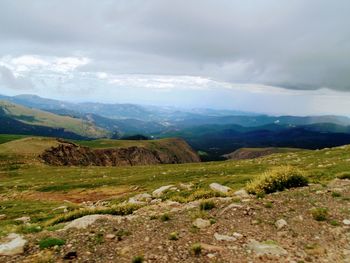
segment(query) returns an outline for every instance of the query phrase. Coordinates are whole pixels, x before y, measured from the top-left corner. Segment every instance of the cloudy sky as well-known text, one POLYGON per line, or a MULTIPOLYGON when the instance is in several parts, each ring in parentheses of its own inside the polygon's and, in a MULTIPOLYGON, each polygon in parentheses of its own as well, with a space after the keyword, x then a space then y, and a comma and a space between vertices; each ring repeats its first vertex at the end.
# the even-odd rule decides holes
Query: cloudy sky
POLYGON ((125 102, 186 107, 200 107, 225 108, 277 114, 337 114, 350 115, 350 0, 295 0, 291 1, 271 0, 175 0, 73 0, 0 0, 0 93, 7 95, 30 93, 46 97, 77 101, 125 102))

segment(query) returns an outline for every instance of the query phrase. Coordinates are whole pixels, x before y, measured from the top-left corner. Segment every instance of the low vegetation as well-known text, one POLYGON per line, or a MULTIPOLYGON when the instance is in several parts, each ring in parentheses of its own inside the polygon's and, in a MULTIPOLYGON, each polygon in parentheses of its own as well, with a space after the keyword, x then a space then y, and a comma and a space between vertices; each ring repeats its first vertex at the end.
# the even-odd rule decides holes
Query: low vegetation
POLYGON ((290 166, 282 166, 268 171, 257 177, 253 180, 247 184, 246 188, 249 193, 254 194, 267 194, 295 187, 300 187, 308 185, 308 180, 304 174, 304 173, 297 169, 290 166))
POLYGON ((329 215, 328 214, 328 209, 326 208, 313 208, 312 210, 311 208, 311 213, 313 218, 315 219, 313 220, 320 221, 325 221, 327 220, 329 215))
POLYGON ((57 238, 51 237, 47 237, 39 241, 39 245, 40 249, 44 249, 56 246, 61 246, 65 244, 65 240, 57 238))

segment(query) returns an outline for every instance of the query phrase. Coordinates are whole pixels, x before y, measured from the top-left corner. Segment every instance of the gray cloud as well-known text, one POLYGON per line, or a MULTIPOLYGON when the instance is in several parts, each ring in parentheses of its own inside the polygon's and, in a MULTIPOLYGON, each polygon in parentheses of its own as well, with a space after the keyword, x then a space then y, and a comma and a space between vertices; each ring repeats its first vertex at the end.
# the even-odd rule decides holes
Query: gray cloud
POLYGON ((221 0, 217 1, 203 0, 184 1, 154 0, 141 1, 131 0, 107 1, 78 0, 74 1, 62 0, 38 0, 34 1, 18 0, 2 0, 0 4, 0 54, 16 56, 27 54, 54 56, 85 56, 91 58, 91 62, 78 70, 93 72, 102 71, 112 74, 140 74, 193 75, 235 83, 259 83, 280 86, 290 89, 318 89, 324 87, 336 90, 350 91, 350 18, 348 14, 350 4, 348 0, 329 1, 325 0, 299 0, 291 1, 269 0, 262 1, 258 0, 221 0))
POLYGON ((27 90, 33 88, 33 86, 30 80, 26 78, 20 76, 16 77, 11 70, 4 66, 1 66, 0 64, 0 84, 1 84, 9 88, 9 89, 20 90, 27 90))

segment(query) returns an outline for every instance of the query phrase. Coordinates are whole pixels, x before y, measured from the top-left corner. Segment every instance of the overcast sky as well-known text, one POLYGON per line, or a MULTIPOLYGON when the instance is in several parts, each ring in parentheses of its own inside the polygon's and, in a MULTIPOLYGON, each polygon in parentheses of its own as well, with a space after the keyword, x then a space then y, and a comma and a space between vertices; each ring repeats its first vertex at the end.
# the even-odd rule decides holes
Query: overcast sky
POLYGON ((78 101, 125 102, 186 107, 201 107, 224 108, 279 114, 339 114, 350 115, 350 0, 295 0, 291 1, 271 0, 130 0, 111 1, 107 0, 0 0, 0 93, 8 95, 31 93, 47 97, 78 101))

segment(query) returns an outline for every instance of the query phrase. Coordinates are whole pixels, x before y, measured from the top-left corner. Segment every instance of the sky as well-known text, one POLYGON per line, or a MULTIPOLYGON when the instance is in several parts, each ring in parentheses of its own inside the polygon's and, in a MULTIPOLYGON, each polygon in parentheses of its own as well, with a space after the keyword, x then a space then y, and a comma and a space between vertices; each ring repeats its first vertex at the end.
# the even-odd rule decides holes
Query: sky
POLYGON ((132 103, 184 107, 224 108, 273 114, 314 115, 327 114, 350 115, 350 0, 295 0, 291 1, 271 0, 175 0, 74 0, 0 0, 0 95, 35 94, 45 97, 75 101, 91 101, 113 103, 132 103))

